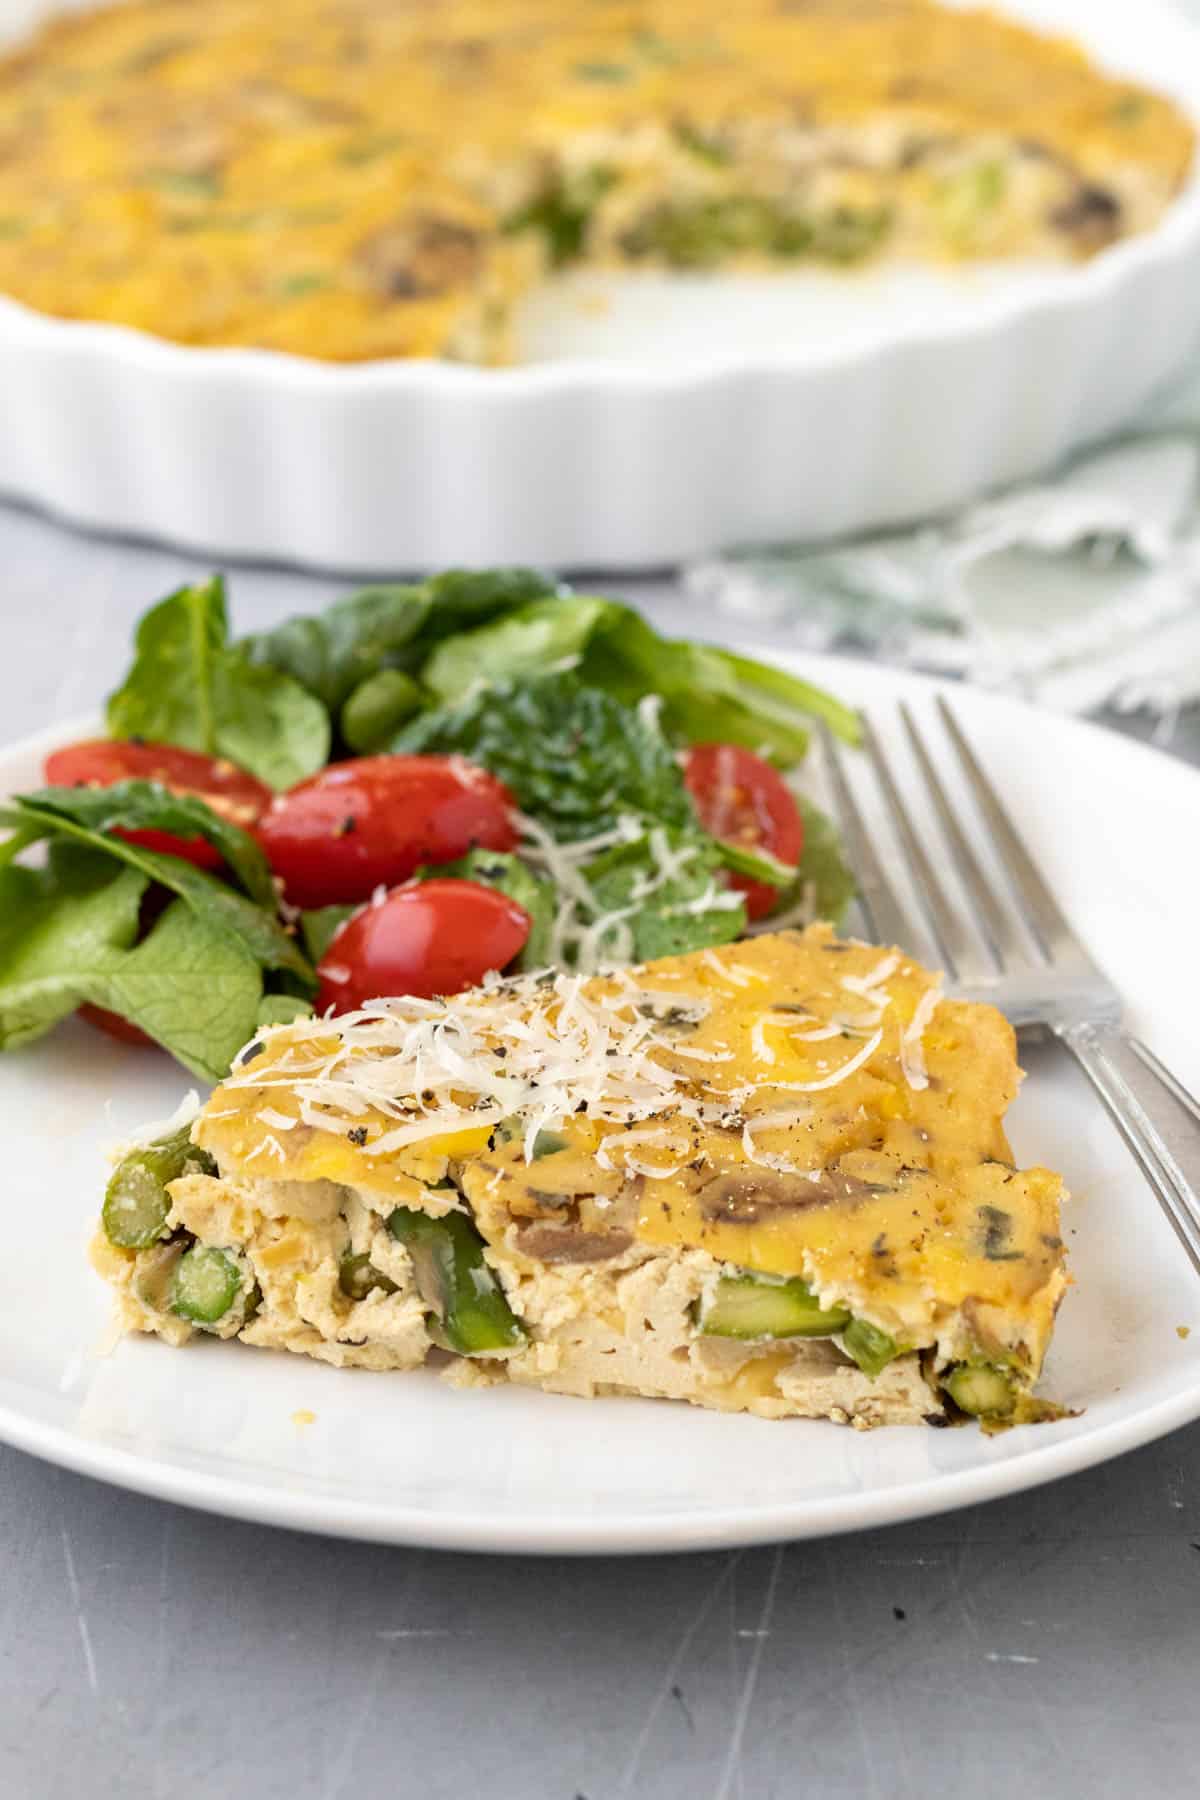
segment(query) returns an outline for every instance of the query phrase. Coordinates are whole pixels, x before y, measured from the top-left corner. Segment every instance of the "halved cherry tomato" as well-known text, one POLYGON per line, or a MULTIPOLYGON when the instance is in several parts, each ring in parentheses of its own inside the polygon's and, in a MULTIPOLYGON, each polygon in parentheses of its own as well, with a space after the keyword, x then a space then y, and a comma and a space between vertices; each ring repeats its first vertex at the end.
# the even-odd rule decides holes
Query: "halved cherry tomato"
POLYGON ((133 1046, 158 1048, 157 1042, 135 1024, 120 1015, 89 1003, 85 1003, 78 1008, 79 1015, 89 1025, 116 1040, 133 1046))
POLYGON ((407 879, 422 863, 439 864, 453 861, 475 846, 506 851, 516 844, 511 795, 501 783, 485 771, 457 757, 380 755, 333 765, 277 797, 259 822, 257 834, 274 872, 283 879, 287 901, 304 908, 367 900, 379 885, 391 887, 407 879))
POLYGON ((479 883, 455 878, 438 878, 398 888, 358 910, 337 933, 318 966, 320 986, 316 1003, 317 1013, 354 1011, 370 999, 393 995, 425 997, 453 994, 477 984, 487 970, 501 970, 519 953, 528 938, 531 922, 527 911, 509 897, 479 883))
MULTIPOLYGON (((803 821, 794 798, 781 776, 771 765, 751 751, 728 743, 696 744, 687 753, 684 769, 685 781, 704 827, 719 840, 752 850, 765 850, 785 864, 798 865, 803 847, 803 821)), ((744 894, 748 918, 755 919, 768 915, 778 900, 776 888, 730 872, 729 885, 744 894)))
MULTIPOLYGON (((44 765, 45 780, 51 785, 107 787, 126 780, 154 780, 176 794, 198 796, 221 816, 244 829, 251 830, 273 797, 272 790, 247 772, 227 761, 169 745, 104 739, 85 741, 51 753, 44 765)), ((221 868, 223 860, 219 852, 202 837, 184 839, 156 830, 122 830, 115 833, 129 843, 177 856, 207 870, 221 868)))

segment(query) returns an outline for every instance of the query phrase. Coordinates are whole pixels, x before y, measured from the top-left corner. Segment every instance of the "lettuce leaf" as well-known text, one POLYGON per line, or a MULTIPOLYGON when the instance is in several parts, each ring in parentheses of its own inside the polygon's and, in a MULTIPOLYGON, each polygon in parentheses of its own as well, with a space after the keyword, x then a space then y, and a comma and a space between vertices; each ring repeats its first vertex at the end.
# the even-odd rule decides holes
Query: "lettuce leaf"
POLYGON ((0 810, 0 823, 15 827, 19 833, 35 827, 39 835, 50 838, 65 838, 102 854, 173 891, 204 924, 236 941, 259 967, 286 972, 309 991, 315 984, 314 972, 300 948, 271 911, 239 893, 218 878, 174 856, 133 844, 88 828, 57 812, 18 798, 0 810))
POLYGON ((421 669, 434 647, 457 634, 465 633, 528 602, 558 593, 557 584, 533 570, 517 568, 478 571, 448 570, 419 584, 370 586, 335 602, 319 614, 294 616, 272 630, 243 639, 240 650, 254 667, 282 673, 301 685, 336 718, 363 684, 384 670, 395 669, 411 675, 421 669))
POLYGON ((119 830, 156 830, 183 838, 203 838, 217 850, 240 885, 258 904, 274 911, 278 901, 270 869, 261 847, 250 834, 221 816, 196 795, 177 795, 154 781, 131 780, 103 788, 79 787, 50 787, 16 797, 23 806, 71 820, 91 831, 104 834, 119 830))
POLYGON ((136 629, 134 661, 121 687, 108 699, 107 726, 116 738, 142 738, 228 758, 276 789, 287 788, 323 766, 330 752, 330 722, 324 704, 287 674, 275 668, 256 666, 243 651, 229 644, 224 584, 219 576, 177 591, 146 612, 136 629))
POLYGON ((138 942, 140 904, 149 882, 140 872, 90 848, 61 840, 51 844, 45 868, 11 866, 0 871, 0 1051, 29 1043, 85 1002, 101 1006, 137 1024, 203 1080, 217 1081, 227 1073, 233 1057, 254 1031, 262 991, 261 966, 230 934, 177 900, 168 907, 143 942, 138 942))

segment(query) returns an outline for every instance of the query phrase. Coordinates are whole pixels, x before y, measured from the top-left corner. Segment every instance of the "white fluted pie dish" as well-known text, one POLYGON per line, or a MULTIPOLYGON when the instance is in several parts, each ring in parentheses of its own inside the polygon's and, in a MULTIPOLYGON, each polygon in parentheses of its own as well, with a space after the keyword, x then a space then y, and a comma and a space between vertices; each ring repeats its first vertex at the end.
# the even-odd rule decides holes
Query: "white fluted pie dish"
MULTIPOLYGON (((266 351, 181 347, 123 327, 49 319, 0 296, 0 490, 93 528, 160 538, 221 557, 268 558, 360 572, 514 560, 577 568, 658 567, 729 543, 834 534, 935 512, 1036 470, 1119 427, 1184 362, 1200 331, 1200 178, 1196 173, 1159 226, 1079 266, 890 270, 851 275, 578 278, 529 302, 522 327, 527 362, 502 371, 424 361, 331 365, 266 351)), ((1079 38, 1102 64, 1158 87, 1200 121, 1200 31, 1165 0, 1010 0, 1007 11, 1079 38)), ((39 0, 0 0, 0 36, 20 34, 47 7, 39 0)))

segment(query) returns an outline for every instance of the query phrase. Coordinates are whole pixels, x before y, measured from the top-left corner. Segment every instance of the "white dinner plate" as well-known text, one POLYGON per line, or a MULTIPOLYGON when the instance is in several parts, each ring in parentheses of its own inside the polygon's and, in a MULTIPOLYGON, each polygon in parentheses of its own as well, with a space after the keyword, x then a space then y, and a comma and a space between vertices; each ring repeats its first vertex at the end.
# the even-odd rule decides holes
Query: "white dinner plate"
MULTIPOLYGON (((513 1388, 455 1392, 434 1375, 354 1373, 212 1340, 178 1351, 146 1338, 110 1344, 108 1295, 84 1255, 106 1173, 105 1146, 142 1123, 169 1115, 190 1082, 165 1056, 122 1048, 74 1023, 0 1064, 8 1251, 0 1262, 0 1437, 25 1450, 118 1485, 237 1517, 386 1542, 498 1552, 620 1552, 685 1549, 820 1535, 912 1518, 1018 1491, 1106 1460, 1200 1416, 1200 1286, 1105 1116, 1076 1071, 1055 1049, 1027 1049, 1028 1080, 1010 1119, 1018 1158, 1063 1170, 1072 1194, 1064 1219, 1074 1281, 1061 1312, 1042 1390, 1078 1410, 1078 1417, 986 1438, 978 1429, 885 1428, 866 1435, 818 1422, 769 1422, 645 1400, 564 1398, 513 1388)), ((1200 1088, 1195 903, 1200 867, 1200 774, 1107 732, 972 691, 958 691, 954 702, 1076 925, 1128 998, 1133 1024, 1193 1087, 1200 1088)), ((900 695, 928 710, 933 683, 845 661, 776 658, 883 712, 900 695)), ((62 731, 0 755, 0 787, 10 791, 38 784, 41 757, 62 731)))

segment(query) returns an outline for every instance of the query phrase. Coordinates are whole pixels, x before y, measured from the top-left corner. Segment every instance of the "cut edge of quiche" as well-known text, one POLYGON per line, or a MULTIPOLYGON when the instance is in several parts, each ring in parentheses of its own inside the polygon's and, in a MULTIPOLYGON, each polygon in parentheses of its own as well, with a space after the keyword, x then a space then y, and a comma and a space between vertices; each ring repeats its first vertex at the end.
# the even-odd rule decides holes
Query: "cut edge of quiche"
POLYGON ((1020 1079, 1012 1029, 995 1009, 945 997, 939 978, 900 952, 845 939, 820 924, 588 978, 559 973, 500 980, 447 1000, 390 999, 343 1018, 300 1021, 262 1034, 196 1115, 119 1152, 92 1257, 117 1294, 121 1325, 179 1344, 210 1335, 377 1371, 439 1366, 458 1384, 504 1381, 580 1396, 638 1394, 770 1417, 822 1417, 857 1426, 950 1421, 973 1414, 989 1429, 1059 1414, 1033 1395, 1066 1282, 1057 1174, 1015 1166, 1002 1124, 1020 1079))

